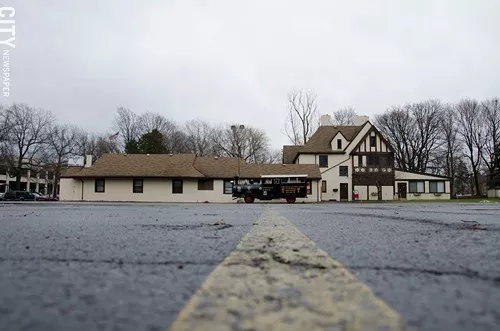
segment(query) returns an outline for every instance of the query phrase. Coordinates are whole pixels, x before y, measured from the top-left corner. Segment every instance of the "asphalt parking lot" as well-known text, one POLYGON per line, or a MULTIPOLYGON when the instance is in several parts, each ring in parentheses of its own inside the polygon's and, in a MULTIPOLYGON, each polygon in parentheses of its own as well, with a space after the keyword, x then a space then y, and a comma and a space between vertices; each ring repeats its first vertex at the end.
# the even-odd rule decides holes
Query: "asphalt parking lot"
POLYGON ((408 324, 421 330, 496 330, 500 321, 500 204, 298 204, 294 205, 278 204, 67 204, 63 203, 11 204, 0 204, 0 330, 165 330, 176 318, 179 312, 208 276, 254 226, 264 211, 269 209, 285 217, 333 258, 343 264, 406 320, 408 324))

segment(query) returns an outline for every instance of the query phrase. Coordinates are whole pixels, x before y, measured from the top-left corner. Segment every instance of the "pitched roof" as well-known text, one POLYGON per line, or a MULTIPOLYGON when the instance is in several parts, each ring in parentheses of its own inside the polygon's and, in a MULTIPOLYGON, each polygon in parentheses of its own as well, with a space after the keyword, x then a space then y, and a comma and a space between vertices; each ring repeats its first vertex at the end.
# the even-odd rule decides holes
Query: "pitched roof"
MULTIPOLYGON (((238 158, 234 157, 196 157, 195 159, 194 166, 196 169, 206 176, 212 178, 232 178, 237 175, 238 171, 238 158)), ((245 162, 242 158, 239 161, 241 167, 245 162)))
POLYGON ((297 157, 301 153, 307 154, 326 153, 334 154, 345 153, 342 151, 336 151, 332 150, 331 143, 332 139, 340 132, 348 141, 352 141, 359 133, 362 129, 364 125, 360 126, 320 126, 317 130, 307 142, 305 145, 293 146, 287 145, 283 146, 283 163, 289 164, 294 162, 297 157))
POLYGON ((289 164, 293 163, 303 145, 284 145, 283 148, 283 163, 285 164, 289 164))
POLYGON ((61 177, 66 178, 127 177, 151 177, 174 178, 233 178, 239 173, 241 178, 258 178, 262 175, 272 175, 307 174, 309 178, 321 178, 318 165, 272 164, 249 164, 242 160, 237 158, 231 157, 197 157, 191 154, 177 154, 173 155, 163 154, 153 154, 149 155, 143 154, 105 154, 90 168, 70 168, 65 170, 61 177))
POLYGON ((361 130, 364 126, 320 126, 318 129, 302 148, 300 149, 300 153, 330 153, 335 152, 332 150, 331 143, 332 139, 340 132, 348 141, 352 141, 361 130))
POLYGON ((104 154, 93 166, 86 168, 80 168, 80 171, 71 170, 70 172, 64 172, 62 177, 157 177, 183 177, 202 178, 205 176, 193 167, 195 156, 190 154, 180 154, 176 155, 162 154, 104 154))

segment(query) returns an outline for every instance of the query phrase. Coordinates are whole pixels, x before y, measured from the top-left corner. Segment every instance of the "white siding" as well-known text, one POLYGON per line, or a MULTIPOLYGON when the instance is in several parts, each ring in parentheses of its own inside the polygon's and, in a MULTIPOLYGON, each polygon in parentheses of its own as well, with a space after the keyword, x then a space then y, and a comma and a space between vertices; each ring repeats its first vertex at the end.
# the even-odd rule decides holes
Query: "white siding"
MULTIPOLYGON (((450 199, 450 180, 445 177, 440 177, 424 174, 396 170, 395 175, 395 187, 397 188, 399 183, 406 183, 407 195, 407 200, 439 200, 450 199), (444 181, 445 187, 445 193, 430 193, 430 181, 444 181), (424 181, 424 192, 420 193, 410 193, 410 181, 424 181)), ((395 200, 399 197, 395 196, 395 200)))
POLYGON ((61 201, 77 201, 82 199, 82 183, 79 179, 65 178, 60 178, 60 193, 59 197, 61 201))
MULTIPOLYGON (((172 179, 143 179, 143 193, 133 193, 132 187, 133 183, 133 179, 117 179, 105 178, 105 192, 101 193, 95 192, 95 179, 84 179, 83 192, 83 200, 82 197, 82 182, 78 179, 74 179, 62 178, 61 183, 60 201, 91 201, 144 202, 230 202, 236 202, 230 194, 223 194, 223 180, 214 180, 214 190, 198 190, 198 179, 183 179, 183 194, 172 194, 172 179)), ((312 181, 312 194, 303 199, 297 199, 297 202, 314 202, 318 201, 318 180, 312 181)))
POLYGON ((298 164, 316 164, 316 157, 315 155, 307 154, 300 154, 298 158, 298 164))
POLYGON ((489 190, 488 191, 488 197, 491 198, 496 198, 500 197, 500 189, 491 189, 489 190))
POLYGON ((343 135, 339 132, 332 140, 331 143, 331 147, 333 151, 340 151, 344 150, 347 146, 349 142, 347 141, 343 135), (337 148, 337 141, 339 138, 342 142, 342 148, 340 149, 337 148))

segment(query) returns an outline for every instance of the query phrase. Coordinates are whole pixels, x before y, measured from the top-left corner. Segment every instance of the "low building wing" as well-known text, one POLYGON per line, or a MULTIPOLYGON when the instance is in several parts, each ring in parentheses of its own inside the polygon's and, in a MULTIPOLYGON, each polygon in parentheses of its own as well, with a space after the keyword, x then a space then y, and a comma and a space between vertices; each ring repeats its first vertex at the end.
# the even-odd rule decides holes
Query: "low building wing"
POLYGON ((307 174, 309 178, 319 179, 321 176, 318 165, 280 164, 250 164, 241 159, 233 157, 199 157, 189 154, 177 154, 173 155, 163 154, 105 154, 92 166, 87 168, 75 167, 66 169, 60 177, 65 178, 127 178, 131 177, 142 178, 198 178, 231 179, 236 176, 248 178, 258 178, 263 175, 307 174))

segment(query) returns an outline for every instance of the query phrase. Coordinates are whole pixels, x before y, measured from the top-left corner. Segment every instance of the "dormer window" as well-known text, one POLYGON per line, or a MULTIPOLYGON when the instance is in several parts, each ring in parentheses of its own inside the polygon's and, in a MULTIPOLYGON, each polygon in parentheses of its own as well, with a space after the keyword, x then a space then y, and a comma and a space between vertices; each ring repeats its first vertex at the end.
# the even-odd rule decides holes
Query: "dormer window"
POLYGON ((376 147, 376 136, 370 136, 370 147, 376 147))
POLYGON ((342 139, 337 139, 337 149, 341 150, 342 148, 342 139))

